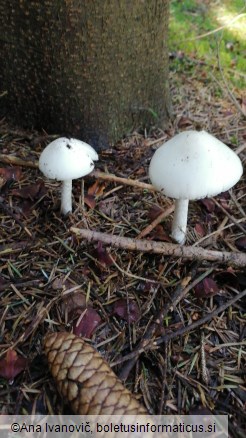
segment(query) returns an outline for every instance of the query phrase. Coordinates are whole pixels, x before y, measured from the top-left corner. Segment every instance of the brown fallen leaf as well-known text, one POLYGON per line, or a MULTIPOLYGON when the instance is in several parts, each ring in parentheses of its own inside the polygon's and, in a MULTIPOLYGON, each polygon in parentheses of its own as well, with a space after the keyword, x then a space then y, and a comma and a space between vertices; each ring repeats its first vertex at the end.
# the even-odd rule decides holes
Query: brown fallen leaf
POLYGON ((136 322, 139 319, 140 315, 140 310, 138 305, 135 301, 131 300, 130 299, 128 303, 127 300, 123 298, 118 300, 114 303, 113 310, 113 315, 116 315, 122 318, 130 323, 136 322))
POLYGON ((37 200, 39 199, 46 194, 47 190, 44 185, 44 181, 40 180, 35 183, 36 184, 31 184, 18 189, 13 189, 11 193, 14 197, 15 196, 25 199, 37 200))
POLYGON ((73 327, 73 332, 75 335, 84 337, 88 339, 91 338, 91 337, 95 330, 101 322, 101 318, 99 314, 91 307, 88 307, 83 309, 81 314, 79 318, 74 322, 73 327))
POLYGON ((91 209, 94 209, 96 205, 96 201, 94 197, 90 195, 85 195, 84 197, 84 201, 87 206, 91 209))
POLYGON ((10 167, 2 168, 1 166, 0 171, 0 188, 2 188, 7 182, 12 181, 18 181, 20 178, 22 174, 21 168, 19 167, 14 167, 16 168, 10 167))
POLYGON ((96 205, 96 200, 101 196, 102 196, 106 186, 105 183, 99 183, 99 181, 97 179, 96 182, 91 186, 89 188, 87 193, 84 197, 84 201, 87 206, 92 209, 94 209, 96 205))
POLYGON ((199 201, 206 209, 209 213, 213 213, 215 209, 215 204, 212 199, 208 198, 204 198, 199 201))
POLYGON ((93 185, 89 187, 88 191, 88 195, 93 196, 97 198, 103 195, 104 191, 106 186, 104 182, 99 182, 97 179, 93 185))
POLYGON ((152 221, 153 221, 163 212, 163 208, 162 210, 159 206, 156 205, 153 205, 148 212, 148 218, 152 221))
POLYGON ((195 286, 194 289, 195 295, 200 298, 204 298, 213 296, 218 294, 220 290, 217 284, 212 278, 208 277, 207 277, 195 286))
POLYGON ((44 338, 44 350, 47 357, 50 370, 60 393, 69 403, 71 408, 75 414, 84 415, 122 415, 147 414, 146 410, 123 384, 111 369, 107 363, 96 350, 82 339, 72 334, 62 332, 49 334, 44 338))
POLYGON ((203 237, 205 236, 206 232, 203 225, 200 223, 196 223, 194 227, 195 230, 198 236, 203 237))
POLYGON ((11 383, 12 383, 15 377, 26 368, 27 364, 27 359, 17 355, 16 351, 12 349, 9 349, 6 354, 5 358, 1 359, 0 362, 0 375, 5 378, 11 383))
POLYGON ((240 250, 245 251, 246 251, 246 236, 245 236, 238 238, 235 242, 236 247, 240 250))
POLYGON ((162 225, 158 224, 158 226, 157 224, 151 234, 151 239, 161 241, 168 242, 172 243, 172 239, 167 235, 162 225))
POLYGON ((104 248, 102 244, 99 240, 97 246, 93 252, 94 257, 98 260, 99 264, 99 268, 104 269, 110 267, 113 263, 112 256, 110 255, 105 247, 104 248))
POLYGON ((75 293, 67 295, 62 296, 61 306, 61 310, 63 314, 67 313, 69 317, 69 319, 74 319, 74 318, 79 316, 86 306, 86 295, 82 292, 80 292, 76 291, 75 293))

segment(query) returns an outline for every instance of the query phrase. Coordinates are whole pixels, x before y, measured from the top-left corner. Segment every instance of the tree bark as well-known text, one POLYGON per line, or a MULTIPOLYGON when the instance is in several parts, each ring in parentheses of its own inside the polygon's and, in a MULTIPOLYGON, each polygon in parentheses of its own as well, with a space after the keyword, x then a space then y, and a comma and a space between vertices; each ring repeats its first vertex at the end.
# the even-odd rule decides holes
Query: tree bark
POLYGON ((21 0, 0 0, 0 60, 1 114, 9 117, 16 123, 26 127, 42 128, 52 133, 60 134, 64 133, 79 137, 97 148, 102 148, 116 141, 134 129, 153 125, 163 127, 168 117, 169 107, 168 84, 168 55, 167 46, 168 8, 169 0, 96 0, 92 1, 70 0, 21 0))

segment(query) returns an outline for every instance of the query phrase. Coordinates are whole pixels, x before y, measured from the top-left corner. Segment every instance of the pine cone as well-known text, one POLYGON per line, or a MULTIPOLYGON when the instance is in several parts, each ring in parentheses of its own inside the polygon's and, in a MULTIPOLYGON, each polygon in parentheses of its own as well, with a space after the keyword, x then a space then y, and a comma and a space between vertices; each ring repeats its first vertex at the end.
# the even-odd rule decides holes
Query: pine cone
POLYGON ((148 412, 125 387, 106 362, 95 349, 80 338, 72 334, 61 332, 46 335, 44 342, 44 348, 48 361, 51 373, 57 384, 59 392, 67 400, 75 414, 84 415, 103 415, 107 414, 114 415, 143 415, 148 412))

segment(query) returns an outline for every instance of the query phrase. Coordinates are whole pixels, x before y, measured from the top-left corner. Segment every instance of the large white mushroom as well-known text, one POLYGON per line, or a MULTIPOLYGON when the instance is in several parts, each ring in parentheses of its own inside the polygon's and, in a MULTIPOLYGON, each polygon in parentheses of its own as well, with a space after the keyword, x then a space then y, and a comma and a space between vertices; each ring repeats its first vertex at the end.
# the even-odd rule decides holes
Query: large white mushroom
POLYGON ((61 137, 48 144, 41 154, 39 160, 39 170, 48 178, 62 181, 61 196, 61 211, 64 215, 71 211, 72 211, 72 180, 82 177, 90 173, 94 168, 94 161, 98 160, 98 155, 94 149, 85 142, 72 138, 61 137))
POLYGON ((172 227, 172 236, 174 240, 181 244, 185 243, 189 200, 195 200, 216 195, 229 189, 237 183, 243 172, 242 164, 238 156, 227 146, 213 136, 204 131, 184 131, 165 143, 157 149, 152 158, 150 163, 149 172, 150 179, 153 185, 162 193, 169 197, 175 198, 175 209, 172 227))

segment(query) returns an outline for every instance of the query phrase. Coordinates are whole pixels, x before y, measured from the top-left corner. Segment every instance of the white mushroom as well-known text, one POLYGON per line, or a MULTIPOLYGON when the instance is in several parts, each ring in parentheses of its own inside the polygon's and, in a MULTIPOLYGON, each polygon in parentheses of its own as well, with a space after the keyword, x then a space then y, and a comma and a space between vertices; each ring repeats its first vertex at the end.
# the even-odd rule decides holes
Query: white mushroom
POLYGON ((61 198, 61 211, 64 215, 71 211, 72 211, 72 180, 82 177, 90 173, 94 168, 94 161, 98 160, 98 155, 92 147, 86 143, 76 139, 63 137, 55 140, 46 147, 41 154, 39 160, 39 170, 48 178, 62 181, 61 198))
POLYGON ((237 183, 243 172, 242 164, 238 156, 227 146, 211 135, 204 131, 184 131, 173 138, 158 148, 154 154, 150 163, 149 172, 150 179, 153 185, 165 195, 176 199, 175 204, 175 209, 172 227, 172 236, 174 240, 181 244, 185 241, 189 200, 194 200, 214 196, 229 189, 237 183))

